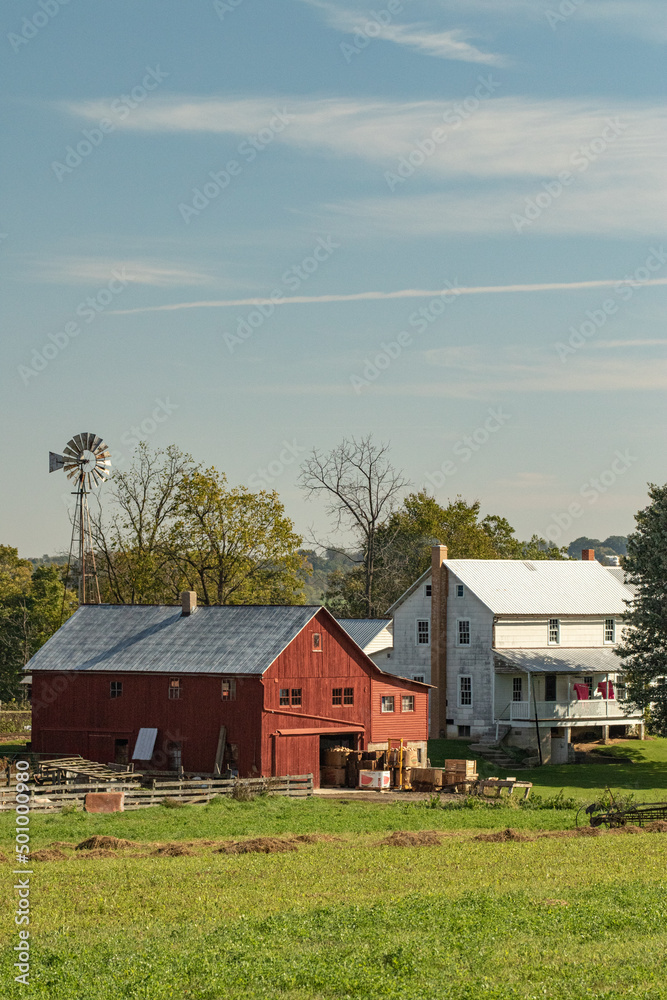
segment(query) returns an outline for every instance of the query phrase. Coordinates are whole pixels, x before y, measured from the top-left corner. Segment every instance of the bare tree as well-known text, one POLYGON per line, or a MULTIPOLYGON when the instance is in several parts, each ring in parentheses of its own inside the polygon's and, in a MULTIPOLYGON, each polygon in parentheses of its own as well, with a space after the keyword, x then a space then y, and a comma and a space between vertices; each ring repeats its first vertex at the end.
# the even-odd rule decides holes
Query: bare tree
POLYGON ((364 584, 364 602, 367 614, 371 614, 374 606, 373 597, 374 572, 377 558, 378 531, 387 521, 398 505, 404 491, 410 484, 388 461, 388 444, 374 444, 371 435, 358 439, 345 439, 327 454, 323 454, 315 449, 302 465, 299 483, 309 499, 324 492, 327 502, 327 512, 333 520, 334 530, 346 526, 353 530, 363 550, 364 584))

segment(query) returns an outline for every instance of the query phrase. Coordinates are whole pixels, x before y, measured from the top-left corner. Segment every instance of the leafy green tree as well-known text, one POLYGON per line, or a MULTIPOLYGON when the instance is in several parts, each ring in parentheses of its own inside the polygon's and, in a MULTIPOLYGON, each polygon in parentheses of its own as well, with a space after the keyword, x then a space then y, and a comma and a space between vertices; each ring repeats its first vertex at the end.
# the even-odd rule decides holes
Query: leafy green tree
POLYGON ((20 683, 23 668, 30 658, 75 610, 78 604, 76 595, 70 590, 65 591, 63 580, 63 567, 52 565, 40 565, 34 568, 29 560, 21 559, 16 548, 0 545, 0 696, 3 700, 20 698, 20 683))
POLYGON ((638 588, 626 618, 627 629, 623 640, 615 650, 623 660, 623 673, 626 686, 626 701, 631 705, 647 711, 653 732, 667 736, 667 485, 659 486, 649 483, 649 496, 652 502, 636 515, 636 531, 629 536, 624 564, 628 580, 638 588))
POLYGON ((228 488, 226 476, 214 468, 189 470, 180 480, 175 497, 175 519, 169 534, 169 553, 187 587, 197 591, 203 604, 291 604, 304 602, 302 574, 305 560, 298 550, 302 540, 295 532, 276 491, 251 492, 244 487, 228 488))

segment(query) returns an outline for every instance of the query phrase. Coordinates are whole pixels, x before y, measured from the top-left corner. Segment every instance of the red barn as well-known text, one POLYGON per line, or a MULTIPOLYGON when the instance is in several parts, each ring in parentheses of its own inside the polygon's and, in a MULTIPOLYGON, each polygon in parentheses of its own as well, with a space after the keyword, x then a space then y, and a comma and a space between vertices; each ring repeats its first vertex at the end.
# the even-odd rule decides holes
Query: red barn
POLYGON ((403 738, 426 753, 428 685, 383 673, 324 608, 303 606, 196 606, 195 594, 184 594, 182 606, 83 605, 29 662, 33 683, 33 751, 74 754, 103 763, 136 760, 145 767, 208 772, 229 767, 243 776, 313 773, 319 785, 320 748, 338 743, 366 750, 386 747, 388 738, 403 738))

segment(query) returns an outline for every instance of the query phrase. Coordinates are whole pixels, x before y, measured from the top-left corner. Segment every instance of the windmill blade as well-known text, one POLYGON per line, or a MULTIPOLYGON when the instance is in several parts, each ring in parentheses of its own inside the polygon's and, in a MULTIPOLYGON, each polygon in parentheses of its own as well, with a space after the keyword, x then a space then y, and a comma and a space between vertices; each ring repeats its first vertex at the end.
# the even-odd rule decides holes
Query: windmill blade
POLYGON ((94 440, 89 444, 90 450, 96 454, 98 449, 103 443, 102 439, 97 435, 89 435, 94 440))
POLYGON ((68 442, 64 450, 64 456, 78 462, 80 455, 80 451, 76 449, 72 446, 72 442, 68 442))
POLYGON ((49 473, 56 471, 63 468, 65 464, 65 460, 63 456, 49 451, 49 473))
POLYGON ((89 432, 85 432, 80 435, 83 442, 84 449, 90 450, 90 443, 93 439, 94 435, 89 432))
POLYGON ((79 453, 83 451, 85 447, 81 433, 73 437, 72 441, 77 449, 79 450, 79 453))

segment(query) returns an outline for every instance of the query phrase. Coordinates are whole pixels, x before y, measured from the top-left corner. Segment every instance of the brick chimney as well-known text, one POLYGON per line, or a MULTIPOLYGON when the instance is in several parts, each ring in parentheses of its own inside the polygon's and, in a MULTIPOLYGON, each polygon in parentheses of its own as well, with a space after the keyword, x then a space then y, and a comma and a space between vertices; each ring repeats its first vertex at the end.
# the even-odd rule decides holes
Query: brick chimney
POLYGON ((582 561, 595 561, 595 549, 583 549, 581 555, 582 561))
POLYGON ((196 591, 183 591, 181 595, 182 616, 189 616, 197 609, 197 595, 196 591))
POLYGON ((431 616, 431 683, 437 687, 431 694, 431 738, 439 738, 443 731, 446 735, 447 699, 446 655, 447 629, 448 569, 443 565, 447 557, 447 546, 433 546, 432 551, 431 616))

